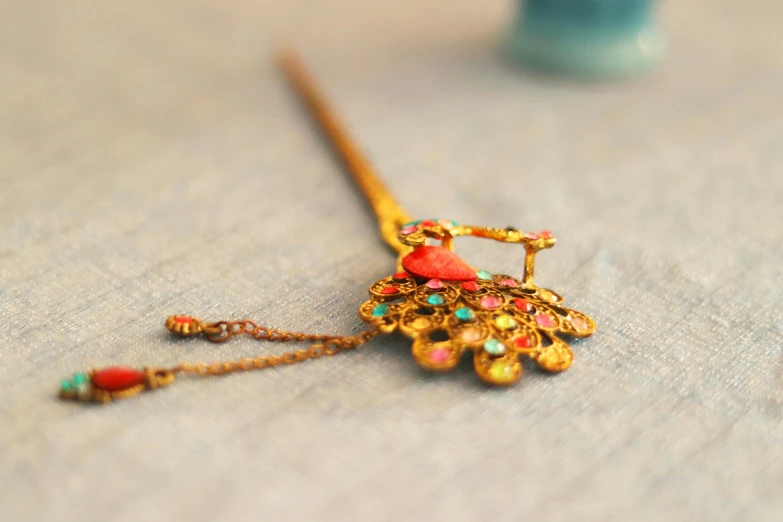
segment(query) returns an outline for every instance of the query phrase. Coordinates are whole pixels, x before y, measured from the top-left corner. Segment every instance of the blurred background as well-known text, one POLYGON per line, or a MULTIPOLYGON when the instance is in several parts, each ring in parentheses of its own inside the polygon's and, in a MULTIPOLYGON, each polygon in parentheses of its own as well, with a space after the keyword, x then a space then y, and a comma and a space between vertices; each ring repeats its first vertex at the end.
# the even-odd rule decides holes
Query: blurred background
MULTIPOLYGON (((524 3, 509 0, 431 1, 29 0, 0 2, 0 403, 0 518, 4 521, 244 520, 777 521, 783 517, 783 293, 783 147, 783 4, 775 0, 660 2, 578 0, 524 3), (575 366, 554 378, 531 369, 516 387, 493 391, 477 383, 470 365, 442 377, 422 372, 411 359, 409 342, 399 337, 380 338, 359 351, 298 366, 209 380, 185 379, 169 389, 103 408, 74 406, 54 399, 58 382, 79 369, 119 364, 136 366, 230 359, 278 351, 282 347, 243 339, 221 346, 169 339, 161 324, 172 312, 212 319, 249 317, 282 329, 347 334, 363 329, 356 311, 370 283, 393 272, 395 262, 379 239, 374 222, 275 68, 273 54, 286 46, 297 48, 390 187, 410 213, 489 225, 555 230, 559 245, 538 257, 537 280, 595 319, 599 328, 591 339, 575 344, 575 366)), ((524 253, 503 245, 467 241, 460 251, 472 265, 520 276, 524 253)))

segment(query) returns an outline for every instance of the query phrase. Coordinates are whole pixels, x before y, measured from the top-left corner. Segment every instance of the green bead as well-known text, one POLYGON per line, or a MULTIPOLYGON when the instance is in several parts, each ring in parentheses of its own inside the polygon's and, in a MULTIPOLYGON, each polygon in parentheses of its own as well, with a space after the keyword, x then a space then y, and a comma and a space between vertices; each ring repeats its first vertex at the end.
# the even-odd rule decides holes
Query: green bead
POLYGON ((65 379, 61 381, 61 390, 64 391, 71 391, 73 388, 72 382, 67 379, 65 379))
POLYGON ((491 355, 499 356, 504 354, 506 349, 505 345, 496 339, 492 338, 484 342, 484 347, 485 351, 491 355))
POLYGON ((72 378, 73 384, 78 385, 83 384, 89 382, 89 376, 85 373, 76 373, 72 378))
POLYGON ((453 313, 459 320, 464 322, 471 321, 475 318, 474 312, 470 308, 464 307, 460 307, 453 313))
POLYGON ((431 305, 437 306, 445 303, 445 300, 441 295, 437 294, 433 294, 428 297, 427 302, 431 305))
POLYGON ((385 304, 381 303, 381 304, 376 305, 372 311, 372 315, 376 317, 380 317, 386 315, 389 311, 389 306, 385 304))
POLYGON ((485 270, 479 270, 477 273, 477 277, 482 280, 491 280, 493 277, 491 273, 489 271, 485 270))
POLYGON ((416 226, 420 224, 423 220, 415 220, 417 221, 412 221, 405 224, 400 228, 402 228, 410 226, 416 226))

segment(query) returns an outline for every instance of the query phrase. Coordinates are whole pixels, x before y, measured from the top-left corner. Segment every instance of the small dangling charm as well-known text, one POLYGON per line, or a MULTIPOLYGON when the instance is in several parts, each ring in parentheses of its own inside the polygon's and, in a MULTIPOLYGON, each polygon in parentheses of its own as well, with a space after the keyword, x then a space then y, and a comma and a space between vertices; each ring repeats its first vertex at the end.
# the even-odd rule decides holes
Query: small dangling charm
POLYGON ((212 363, 184 363, 168 368, 145 368, 141 370, 128 367, 110 367, 77 373, 61 382, 59 396, 66 401, 109 403, 115 400, 135 396, 144 391, 166 386, 173 383, 177 374, 205 376, 217 376, 231 373, 270 368, 282 365, 289 365, 336 354, 345 350, 354 349, 370 340, 382 331, 376 326, 352 336, 313 334, 280 330, 259 325, 251 320, 204 322, 193 316, 175 315, 168 318, 165 324, 168 330, 179 337, 192 337, 201 333, 209 342, 222 343, 237 335, 245 334, 259 340, 283 342, 312 342, 309 348, 293 350, 279 355, 271 354, 237 360, 212 363))
POLYGON ((146 368, 142 370, 126 367, 108 367, 102 369, 76 373, 71 377, 62 381, 59 394, 62 399, 83 402, 109 403, 113 400, 135 396, 146 390, 166 386, 172 383, 175 378, 174 373, 168 370, 146 368))
POLYGON ((165 326, 171 332, 181 337, 190 337, 202 333, 203 329, 201 321, 195 317, 187 315, 173 315, 168 317, 165 326))

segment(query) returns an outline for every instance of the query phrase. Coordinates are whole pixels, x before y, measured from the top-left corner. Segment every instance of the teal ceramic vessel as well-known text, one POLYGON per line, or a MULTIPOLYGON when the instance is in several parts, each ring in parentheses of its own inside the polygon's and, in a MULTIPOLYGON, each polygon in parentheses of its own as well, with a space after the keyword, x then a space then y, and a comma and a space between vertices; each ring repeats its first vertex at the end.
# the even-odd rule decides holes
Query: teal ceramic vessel
POLYGON ((665 39, 653 15, 654 0, 519 0, 518 14, 512 29, 509 46, 512 59, 531 67, 573 76, 600 78, 626 76, 641 72, 660 61, 665 53, 665 39))

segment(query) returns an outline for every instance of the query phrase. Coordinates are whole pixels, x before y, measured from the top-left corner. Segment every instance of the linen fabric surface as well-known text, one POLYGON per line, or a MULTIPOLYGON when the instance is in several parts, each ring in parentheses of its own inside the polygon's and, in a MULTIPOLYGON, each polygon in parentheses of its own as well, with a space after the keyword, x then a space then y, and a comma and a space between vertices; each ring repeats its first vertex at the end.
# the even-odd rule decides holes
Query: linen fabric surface
MULTIPOLYGON (((670 38, 670 57, 654 74, 624 82, 579 84, 527 73, 502 60, 502 40, 512 20, 512 2, 334 0, 327 2, 33 0, 4 3, 0 26, 0 375, 0 521, 155 521, 320 520, 425 521, 778 521, 783 519, 783 315, 783 102, 783 64, 780 2, 712 0, 665 3, 661 14, 670 38), (530 368, 516 386, 494 390, 479 383, 469 363, 446 375, 428 374, 413 363, 409 339, 383 336, 356 351, 291 367, 207 379, 183 378, 167 389, 99 408, 57 401, 58 382, 77 371, 110 365, 159 366, 279 353, 292 347, 238 338, 225 345, 171 338, 162 326, 169 313, 191 313, 208 320, 253 318, 266 325, 299 331, 352 334, 365 328, 356 313, 371 283, 394 272, 394 258, 382 243, 370 214, 274 66, 272 54, 278 44, 295 44, 393 192, 412 214, 492 226, 555 230, 559 245, 538 255, 537 281, 595 319, 597 334, 573 345, 576 357, 570 371, 552 377, 530 368)), ((460 238, 456 249, 474 266, 521 277, 523 248, 460 238)))

